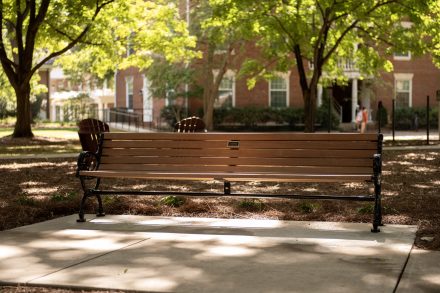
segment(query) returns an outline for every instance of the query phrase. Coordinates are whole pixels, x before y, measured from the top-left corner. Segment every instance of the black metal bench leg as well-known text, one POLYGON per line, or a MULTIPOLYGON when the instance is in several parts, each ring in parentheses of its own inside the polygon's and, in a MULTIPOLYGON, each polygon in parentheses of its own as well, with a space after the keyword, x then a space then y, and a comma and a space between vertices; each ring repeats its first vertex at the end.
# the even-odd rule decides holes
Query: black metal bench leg
POLYGON ((86 222, 86 220, 84 214, 84 209, 85 203, 86 201, 89 196, 89 192, 87 191, 85 191, 83 196, 81 200, 79 211, 79 219, 78 217, 77 222, 86 222))
MULTIPOLYGON (((382 214, 381 209, 382 211, 381 203, 380 192, 375 194, 375 199, 374 212, 373 229, 371 229, 371 232, 376 233, 380 232, 380 230, 378 227, 383 225, 382 222, 382 214)), ((380 190, 380 184, 377 188, 375 185, 375 190, 378 189, 380 190)))
MULTIPOLYGON (((96 214, 97 217, 101 217, 105 216, 105 213, 103 209, 102 199, 100 194, 95 194, 96 197, 98 202, 98 212, 96 214)), ((101 180, 102 179, 98 178, 96 184, 94 188, 94 190, 97 190, 99 187, 101 180)))
POLYGON ((376 233, 380 232, 379 226, 383 226, 382 221, 382 214, 381 193, 381 160, 380 156, 375 156, 374 161, 374 179, 373 177, 374 187, 375 197, 374 212, 373 229, 371 229, 371 232, 376 233))
POLYGON ((231 193, 231 185, 229 181, 224 181, 224 194, 226 195, 230 195, 231 193))
POLYGON ((105 213, 103 209, 102 199, 100 195, 98 194, 97 193, 96 197, 98 201, 98 212, 96 214, 97 217, 104 217, 105 215, 105 213))

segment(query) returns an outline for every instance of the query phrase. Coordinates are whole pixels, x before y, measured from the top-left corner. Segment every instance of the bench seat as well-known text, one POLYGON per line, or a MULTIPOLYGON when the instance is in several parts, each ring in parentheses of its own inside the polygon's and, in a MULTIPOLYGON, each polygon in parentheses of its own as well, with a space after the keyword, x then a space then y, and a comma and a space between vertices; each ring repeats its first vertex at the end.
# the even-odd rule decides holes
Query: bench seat
POLYGON ((243 181, 254 181, 277 182, 345 182, 372 181, 372 175, 352 174, 296 174, 274 173, 236 173, 214 172, 210 173, 202 172, 157 172, 135 171, 115 171, 107 170, 105 171, 84 171, 80 172, 80 176, 92 176, 100 178, 122 178, 145 179, 170 180, 200 180, 243 181))

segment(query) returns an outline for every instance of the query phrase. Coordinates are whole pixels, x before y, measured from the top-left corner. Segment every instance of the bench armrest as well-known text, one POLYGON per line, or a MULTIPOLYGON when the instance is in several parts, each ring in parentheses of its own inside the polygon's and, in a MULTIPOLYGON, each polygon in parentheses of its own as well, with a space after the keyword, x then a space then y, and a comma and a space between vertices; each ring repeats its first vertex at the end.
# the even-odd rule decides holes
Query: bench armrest
POLYGON ((97 154, 89 151, 82 151, 79 156, 77 162, 76 178, 77 177, 81 176, 79 174, 80 171, 92 171, 97 170, 97 169, 99 165, 99 158, 97 154))

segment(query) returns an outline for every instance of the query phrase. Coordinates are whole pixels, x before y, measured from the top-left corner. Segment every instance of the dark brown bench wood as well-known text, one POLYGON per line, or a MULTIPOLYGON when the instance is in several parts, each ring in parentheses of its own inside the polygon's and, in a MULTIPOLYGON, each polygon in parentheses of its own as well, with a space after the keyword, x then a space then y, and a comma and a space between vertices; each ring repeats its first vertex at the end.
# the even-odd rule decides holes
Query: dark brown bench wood
POLYGON ((98 197, 98 215, 104 215, 100 195, 105 194, 165 194, 249 196, 293 198, 335 199, 369 201, 375 201, 374 221, 372 231, 378 232, 381 224, 381 168, 382 134, 319 134, 289 133, 103 133, 98 153, 82 152, 78 160, 78 174, 84 190, 84 194, 80 208, 79 221, 84 221, 84 203, 88 197, 94 196, 98 197), (231 182, 236 181, 310 182, 373 182, 375 189, 374 195, 289 195, 267 194, 245 194, 231 193, 231 182), (220 180, 224 182, 224 189, 222 193, 169 192, 100 190, 98 185, 103 178, 135 178, 161 180, 220 180), (87 188, 85 182, 89 178, 98 179, 95 188, 87 188), (89 164, 91 158, 95 159, 93 164, 89 164))
POLYGON ((109 125, 106 123, 96 119, 90 118, 86 118, 88 119, 81 120, 78 124, 79 129, 78 134, 83 151, 87 151, 96 152, 98 147, 99 141, 99 135, 104 132, 109 132, 109 125))
POLYGON ((186 133, 191 132, 206 132, 206 127, 204 122, 201 118, 194 116, 186 118, 185 118, 174 124, 174 132, 186 133))

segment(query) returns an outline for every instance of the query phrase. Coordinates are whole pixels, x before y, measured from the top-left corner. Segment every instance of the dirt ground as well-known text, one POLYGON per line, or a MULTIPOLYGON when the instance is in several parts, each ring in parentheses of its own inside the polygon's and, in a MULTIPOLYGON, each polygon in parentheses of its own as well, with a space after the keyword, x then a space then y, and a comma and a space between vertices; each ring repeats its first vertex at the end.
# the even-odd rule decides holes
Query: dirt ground
MULTIPOLYGON (((167 198, 151 196, 114 196, 103 198, 105 212, 111 214, 129 214, 202 217, 298 220, 360 222, 372 222, 373 203, 322 200, 250 199, 227 197, 215 197, 167 198)), ((0 159, 0 231, 76 213, 82 193, 79 181, 75 176, 76 159, 0 159)), ((440 250, 440 150, 426 150, 384 151, 382 188, 384 224, 409 224, 419 226, 415 245, 423 249, 440 250)), ((371 185, 357 183, 337 184, 306 184, 248 182, 250 183, 232 183, 233 192, 258 192, 278 194, 332 194, 343 195, 372 194, 371 185)), ((208 192, 221 192, 223 188, 222 182, 211 181, 205 182, 121 180, 103 180, 103 186, 116 186, 121 189, 178 190, 208 192)), ((45 288, 14 287, 0 287, 0 292, 49 292, 45 288)), ((93 213, 95 204, 94 200, 88 200, 87 213, 93 213)), ((73 292, 68 290, 60 290, 50 292, 73 292)))

